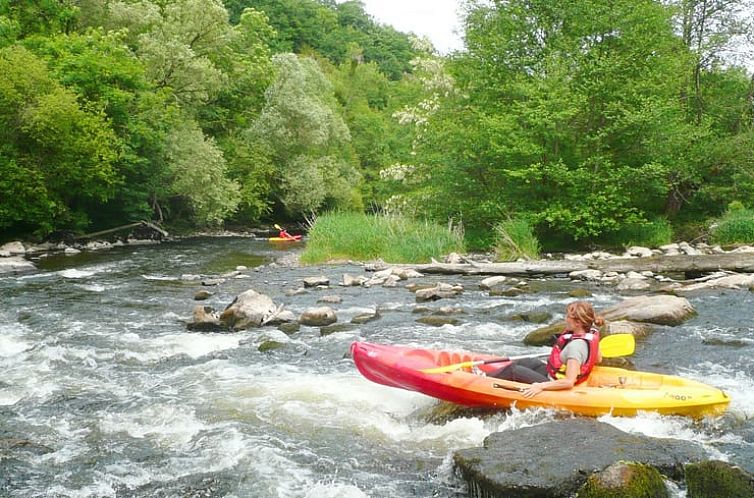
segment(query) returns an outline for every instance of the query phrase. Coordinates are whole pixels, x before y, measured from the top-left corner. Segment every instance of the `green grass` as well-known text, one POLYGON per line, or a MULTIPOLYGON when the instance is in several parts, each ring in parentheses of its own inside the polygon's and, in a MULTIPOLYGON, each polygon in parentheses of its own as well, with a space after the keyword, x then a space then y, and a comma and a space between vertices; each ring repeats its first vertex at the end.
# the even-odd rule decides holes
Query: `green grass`
POLYGON ((538 259, 541 249, 540 243, 534 233, 533 228, 527 220, 519 218, 499 222, 494 228, 495 240, 494 248, 497 261, 514 261, 520 258, 529 260, 534 259, 538 259))
POLYGON ((359 213, 333 213, 319 215, 308 234, 306 247, 301 257, 301 263, 314 264, 334 260, 350 259, 364 261, 379 259, 393 263, 428 263, 432 257, 438 258, 451 252, 464 252, 463 236, 455 230, 428 222, 414 220, 406 217, 381 215, 367 215, 359 213))
POLYGON ((654 220, 641 223, 626 224, 617 230, 601 236, 598 240, 598 244, 607 248, 615 248, 636 246, 640 246, 653 248, 671 243, 673 239, 673 229, 667 219, 659 218, 654 220))
POLYGON ((723 245, 740 244, 749 244, 754 243, 754 210, 742 208, 731 208, 717 221, 711 232, 711 242, 723 245))

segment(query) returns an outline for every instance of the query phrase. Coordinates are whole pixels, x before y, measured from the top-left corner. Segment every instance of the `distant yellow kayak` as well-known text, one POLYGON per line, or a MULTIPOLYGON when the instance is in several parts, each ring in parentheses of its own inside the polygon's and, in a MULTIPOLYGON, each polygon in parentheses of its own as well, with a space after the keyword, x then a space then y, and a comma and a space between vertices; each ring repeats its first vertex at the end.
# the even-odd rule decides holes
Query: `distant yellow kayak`
POLYGON ((297 242, 302 240, 302 236, 300 235, 293 235, 295 236, 287 237, 272 237, 268 238, 269 243, 270 242, 297 242))
MULTIPOLYGON (((512 406, 522 409, 539 407, 560 409, 587 416, 610 414, 617 416, 633 416, 642 411, 650 411, 668 415, 699 417, 721 415, 728 407, 730 399, 723 390, 699 382, 675 376, 600 366, 594 368, 587 381, 569 390, 544 391, 531 398, 524 398, 519 390, 528 385, 477 374, 468 370, 457 370, 441 373, 428 373, 421 370, 458 363, 495 358, 490 355, 354 342, 351 347, 352 357, 359 371, 369 380, 389 386, 415 391, 451 402, 473 407, 508 408, 512 406)), ((482 372, 500 369, 505 363, 480 366, 482 372)))

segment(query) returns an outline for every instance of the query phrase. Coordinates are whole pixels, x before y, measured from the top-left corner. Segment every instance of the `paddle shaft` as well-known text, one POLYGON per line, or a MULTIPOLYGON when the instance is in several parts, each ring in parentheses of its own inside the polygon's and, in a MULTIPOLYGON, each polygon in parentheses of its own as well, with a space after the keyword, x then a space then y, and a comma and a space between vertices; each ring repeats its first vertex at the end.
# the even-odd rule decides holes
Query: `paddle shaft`
MULTIPOLYGON (((634 352, 635 343, 633 335, 629 334, 613 334, 601 339, 600 344, 601 355, 606 358, 630 355, 634 352)), ((469 361, 433 368, 423 369, 422 372, 427 373, 444 373, 463 368, 467 368, 481 365, 515 360, 529 358, 549 356, 550 352, 527 355, 498 358, 483 360, 469 361)))

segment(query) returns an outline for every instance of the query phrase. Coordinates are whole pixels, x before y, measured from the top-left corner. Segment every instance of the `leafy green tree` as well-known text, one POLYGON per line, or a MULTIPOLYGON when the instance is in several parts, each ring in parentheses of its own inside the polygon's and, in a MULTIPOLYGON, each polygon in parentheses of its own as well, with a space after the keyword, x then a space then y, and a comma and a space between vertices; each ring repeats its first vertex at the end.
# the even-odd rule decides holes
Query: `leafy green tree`
POLYGON ((160 203, 166 199, 165 185, 168 174, 163 158, 166 136, 178 112, 168 90, 158 91, 146 78, 144 64, 122 43, 121 34, 91 29, 84 34, 61 35, 44 38, 39 37, 26 40, 25 44, 46 59, 55 78, 76 94, 81 105, 102 109, 122 145, 121 152, 113 165, 123 179, 107 202, 93 201, 83 207, 96 227, 108 227, 141 219, 149 219, 154 215, 161 220, 160 203))
POLYGON ((14 31, 17 30, 18 37, 23 38, 34 34, 51 35, 70 32, 75 28, 75 20, 78 13, 77 0, 0 0, 0 16, 14 21, 14 31))
POLYGON ((190 208, 193 219, 200 224, 217 225, 236 210, 239 200, 239 186, 226 177, 226 162, 222 152, 211 138, 207 138, 194 122, 188 120, 176 125, 167 138, 165 159, 171 172, 170 191, 174 201, 183 202, 190 208))
POLYGON ((360 176, 355 167, 355 160, 350 145, 350 133, 341 115, 330 84, 315 60, 290 54, 278 54, 273 59, 278 71, 276 78, 267 91, 265 108, 250 130, 250 141, 269 143, 275 162, 278 166, 278 185, 274 192, 290 213, 299 215, 330 205, 348 207, 361 204, 355 192, 360 176))
POLYGON ((358 1, 335 2, 327 0, 225 0, 232 20, 238 19, 244 8, 252 7, 265 13, 278 35, 272 43, 272 50, 277 53, 292 52, 303 54, 312 49, 335 64, 346 62, 351 54, 349 46, 356 45, 362 48, 363 62, 376 62, 381 72, 393 80, 399 80, 404 73, 410 71, 410 61, 414 54, 408 36, 391 27, 378 24, 366 12, 362 3, 358 1))
POLYGON ((20 226, 44 233, 56 228, 71 226, 81 229, 87 225, 88 219, 82 207, 87 201, 95 200, 101 202, 110 198, 121 179, 115 167, 122 145, 102 112, 79 103, 75 94, 58 83, 52 78, 43 60, 22 47, 14 46, 0 50, 0 71, 4 75, 0 88, 0 116, 2 148, 0 165, 6 170, 0 175, 7 179, 26 178, 23 182, 12 182, 4 192, 1 225, 15 229, 20 226))
POLYGON ((418 107, 426 111, 411 118, 416 132, 418 177, 423 179, 415 190, 425 206, 437 206, 436 215, 461 216, 467 224, 481 223, 488 225, 517 213, 530 213, 539 226, 576 239, 591 238, 663 211, 665 197, 673 184, 697 173, 683 169, 685 157, 654 150, 654 144, 669 143, 694 155, 693 141, 705 133, 689 134, 677 98, 685 51, 673 31, 669 9, 650 0, 611 2, 600 0, 558 2, 516 0, 487 2, 468 1, 469 15, 466 21, 467 53, 458 54, 450 67, 460 90, 418 107))

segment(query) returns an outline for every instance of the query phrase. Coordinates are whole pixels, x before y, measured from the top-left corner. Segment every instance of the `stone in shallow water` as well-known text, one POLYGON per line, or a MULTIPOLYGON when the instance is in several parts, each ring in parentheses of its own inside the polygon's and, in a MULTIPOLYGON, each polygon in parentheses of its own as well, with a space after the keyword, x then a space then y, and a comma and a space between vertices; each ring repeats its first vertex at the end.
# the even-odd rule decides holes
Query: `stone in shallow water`
POLYGON ((610 425, 593 419, 573 418, 509 431, 494 433, 486 438, 483 447, 457 451, 454 455, 454 462, 471 489, 479 492, 475 496, 516 498, 521 497, 548 497, 555 498, 572 496, 585 482, 588 476, 620 461, 631 461, 653 466, 663 474, 675 479, 682 479, 681 469, 684 463, 692 461, 703 461, 706 455, 702 448, 690 442, 653 438, 624 432, 610 425))

